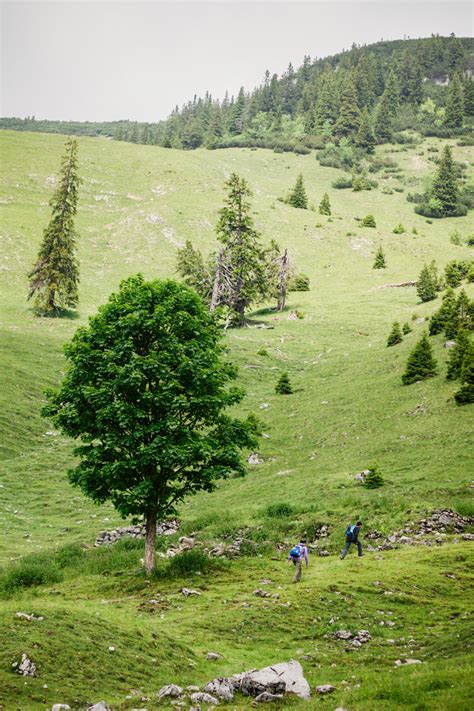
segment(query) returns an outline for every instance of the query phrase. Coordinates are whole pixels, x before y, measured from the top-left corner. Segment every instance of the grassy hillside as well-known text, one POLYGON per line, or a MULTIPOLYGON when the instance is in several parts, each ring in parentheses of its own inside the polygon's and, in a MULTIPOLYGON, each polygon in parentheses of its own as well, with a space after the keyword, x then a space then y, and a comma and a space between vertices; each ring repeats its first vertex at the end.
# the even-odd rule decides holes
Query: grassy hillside
MULTIPOLYGON (((49 213, 48 203, 64 144, 60 136, 1 132, 0 361, 2 384, 0 395, 0 506, 2 525, 0 560, 6 571, 23 556, 46 569, 56 550, 66 550, 50 583, 2 603, 2 620, 9 640, 0 653, 0 702, 9 709, 20 700, 22 709, 38 709, 62 700, 76 706, 105 697, 127 709, 142 703, 124 698, 134 687, 148 695, 166 682, 199 683, 216 675, 310 654, 304 665, 310 684, 335 683, 339 690, 329 703, 357 709, 469 709, 466 600, 468 544, 449 544, 439 550, 414 548, 341 564, 337 557, 313 559, 311 572, 298 592, 290 588, 284 562, 271 560, 277 541, 284 543, 323 520, 332 526, 327 550, 337 553, 346 522, 360 515, 370 528, 389 533, 434 508, 446 505, 467 514, 471 509, 473 410, 454 406, 454 386, 445 380, 446 358, 442 335, 432 338, 441 373, 434 379, 403 388, 400 378, 408 354, 440 301, 420 305, 414 288, 378 288, 386 284, 415 279, 424 263, 435 259, 441 269, 448 260, 472 257, 472 249, 449 242, 455 228, 465 238, 473 231, 472 217, 426 222, 400 192, 382 193, 384 185, 417 192, 434 168, 428 149, 442 146, 436 138, 415 146, 380 149, 395 159, 403 172, 378 174, 378 190, 358 193, 330 188, 339 171, 320 167, 313 155, 275 154, 264 150, 178 151, 86 138, 79 139, 80 172, 83 179, 77 223, 81 269, 80 304, 77 319, 35 319, 26 300, 27 273, 35 257, 49 213), (259 414, 266 434, 259 449, 264 463, 250 468, 247 478, 222 482, 215 493, 189 499, 180 512, 184 532, 198 531, 198 540, 211 544, 247 526, 246 536, 260 546, 261 558, 247 558, 188 577, 163 569, 163 576, 147 585, 138 567, 141 550, 131 543, 112 550, 87 552, 71 544, 92 544, 98 531, 120 523, 111 507, 96 507, 68 485, 65 474, 72 461, 72 445, 39 416, 43 389, 60 381, 64 367, 62 345, 125 277, 140 270, 148 278, 174 275, 176 248, 188 238, 206 253, 214 247, 214 227, 223 199, 223 182, 233 170, 247 179, 254 191, 254 218, 265 239, 289 247, 293 264, 310 276, 311 292, 291 294, 286 312, 278 315, 264 307, 252 313, 252 327, 228 332, 227 343, 248 394, 240 409, 259 414), (348 657, 335 642, 323 638, 336 609, 337 625, 369 629, 374 638, 370 646, 348 657), (310 200, 316 207, 325 191, 331 196, 332 219, 280 203, 302 171, 310 200), (38 658, 40 675, 27 683, 9 670, 14 657, 25 650, 38 658), (357 485, 352 474, 378 461, 386 482, 380 490, 368 491, 357 485), (250 595, 262 577, 281 585, 279 602, 268 603, 250 595), (386 338, 394 320, 411 323, 413 330, 399 346, 386 349, 386 338), (296 392, 289 396, 276 395, 273 388, 281 371, 288 370, 296 392), (399 618, 394 632, 379 626, 378 611, 387 609, 399 618), (394 658, 420 655, 424 666, 395 670, 394 658), (291 514, 276 519, 266 515, 269 504, 290 503, 291 514), (202 598, 185 600, 178 592, 185 585, 206 587, 202 598), (387 270, 372 270, 374 253, 381 243, 387 256, 387 270), (17 609, 44 615, 44 622, 28 623, 14 619, 17 609), (138 606, 161 593, 160 613, 151 614, 138 606), (212 669, 203 654, 216 646, 225 659, 212 669), (377 229, 360 228, 354 217, 374 213, 377 229), (362 686, 343 693, 342 680, 362 686), (393 597, 380 597, 377 579, 393 597), (407 233, 391 233, 401 221, 407 233), (305 318, 289 318, 297 308, 305 318)), ((456 159, 473 165, 473 147, 458 147, 451 141, 456 159)))

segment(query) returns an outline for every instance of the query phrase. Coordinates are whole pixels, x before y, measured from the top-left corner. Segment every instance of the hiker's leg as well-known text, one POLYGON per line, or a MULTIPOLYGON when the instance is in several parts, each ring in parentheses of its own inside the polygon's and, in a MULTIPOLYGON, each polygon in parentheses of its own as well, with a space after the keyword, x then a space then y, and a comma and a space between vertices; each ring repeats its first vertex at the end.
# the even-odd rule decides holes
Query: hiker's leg
POLYGON ((358 556, 361 557, 363 556, 361 541, 357 541, 358 552, 358 556))
POLYGON ((295 583, 300 581, 301 580, 302 568, 302 559, 300 559, 295 561, 295 573, 293 578, 293 582, 295 583))
POLYGON ((350 547, 350 542, 346 542, 346 543, 341 555, 341 559, 344 559, 350 547))

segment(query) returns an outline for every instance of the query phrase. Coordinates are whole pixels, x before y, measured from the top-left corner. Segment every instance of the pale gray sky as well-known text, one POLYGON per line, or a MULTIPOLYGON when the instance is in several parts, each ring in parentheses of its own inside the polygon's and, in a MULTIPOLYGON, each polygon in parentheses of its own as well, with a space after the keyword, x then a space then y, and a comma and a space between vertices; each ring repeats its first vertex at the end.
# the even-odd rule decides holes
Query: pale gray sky
POLYGON ((2 2, 0 115, 72 120, 111 120, 123 118, 145 121, 155 121, 166 117, 174 106, 209 90, 213 96, 222 98, 226 89, 235 94, 241 85, 251 89, 260 83, 266 69, 280 74, 290 61, 299 67, 305 54, 320 58, 351 46, 386 39, 427 36, 433 33, 468 36, 473 34, 472 3, 447 0, 443 2, 386 0, 332 2, 268 1, 253 2, 238 0, 154 2, 118 2, 114 0, 95 2, 24 2, 2 2))

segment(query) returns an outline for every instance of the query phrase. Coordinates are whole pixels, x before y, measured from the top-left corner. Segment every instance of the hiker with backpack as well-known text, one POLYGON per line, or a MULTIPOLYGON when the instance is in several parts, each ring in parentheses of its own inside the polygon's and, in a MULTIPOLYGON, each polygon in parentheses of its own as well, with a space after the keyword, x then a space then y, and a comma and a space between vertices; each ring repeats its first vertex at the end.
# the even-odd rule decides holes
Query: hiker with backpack
POLYGON ((357 521, 356 525, 349 524, 347 528, 345 533, 346 541, 344 549, 341 555, 341 560, 344 559, 352 543, 357 546, 358 550, 358 557, 362 557, 363 555, 361 542, 359 541, 358 537, 360 529, 363 525, 361 521, 357 521))
POLYGON ((291 549, 288 559, 288 563, 293 562, 295 569, 292 583, 298 583, 301 579, 303 558, 306 563, 306 567, 307 569, 309 564, 308 557, 308 551, 305 539, 301 539, 300 542, 291 549))

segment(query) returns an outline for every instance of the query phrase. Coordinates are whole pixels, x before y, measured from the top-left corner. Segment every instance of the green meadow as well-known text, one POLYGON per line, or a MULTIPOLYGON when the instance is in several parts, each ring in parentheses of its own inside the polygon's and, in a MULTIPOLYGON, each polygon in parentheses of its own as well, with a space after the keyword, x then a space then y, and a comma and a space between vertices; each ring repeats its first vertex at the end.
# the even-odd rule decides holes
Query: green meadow
MULTIPOLYGON (((79 310, 66 319, 36 318, 27 299, 27 275, 37 255, 64 146, 64 136, 1 131, 0 224, 0 635, 0 708, 37 711, 61 702, 79 710, 103 698, 115 709, 158 708, 156 693, 164 683, 191 684, 293 658, 300 660, 310 685, 335 684, 336 693, 306 703, 292 700, 274 708, 346 708, 350 711, 472 709, 472 542, 447 540, 441 547, 412 546, 339 561, 346 524, 361 516, 365 529, 388 534, 442 506, 472 517, 473 445, 474 420, 472 406, 458 407, 452 398, 458 384, 445 380, 447 352, 442 334, 431 338, 440 373, 435 378, 408 386, 400 384, 406 360, 441 300, 420 304, 415 288, 385 286, 416 279, 424 264, 435 260, 441 273, 447 261, 474 258, 465 241, 474 231, 472 212, 466 217, 429 221, 415 213, 406 193, 422 191, 445 141, 433 138, 414 145, 379 145, 376 155, 396 161, 399 172, 383 169, 374 175, 379 188, 369 191, 334 190, 330 185, 343 171, 321 167, 313 154, 302 156, 250 149, 180 151, 95 138, 79 138, 80 198, 76 220, 81 281, 79 310), (99 531, 123 524, 111 506, 96 506, 67 482, 74 443, 61 436, 40 414, 45 389, 59 384, 65 369, 62 347, 128 275, 140 272, 148 279, 175 277, 176 251, 188 238, 206 254, 216 248, 215 225, 225 196, 224 182, 233 171, 246 179, 253 191, 252 212, 264 244, 273 239, 289 251, 293 266, 310 277, 310 291, 290 293, 285 311, 277 313, 270 302, 254 308, 246 328, 227 330, 225 341, 247 395, 238 410, 259 416, 264 434, 257 450, 263 463, 249 466, 247 477, 221 481, 212 494, 199 494, 180 507, 181 535, 193 533, 204 547, 245 535, 245 554, 233 562, 199 555, 160 561, 156 578, 146 581, 141 567, 142 543, 130 540, 100 549, 91 548, 99 531), (301 585, 293 587, 285 559, 295 537, 315 530, 319 523, 329 523, 328 557, 313 555, 301 585), (329 635, 337 629, 369 630, 373 640, 351 653, 329 635), (312 211, 295 209, 281 202, 302 172, 312 211), (355 481, 354 474, 378 462, 385 486, 369 491, 355 481), (38 677, 26 679, 11 670, 24 651, 38 664, 38 677), (400 344, 387 349, 386 340, 395 319, 413 328, 400 344), (286 370, 295 391, 290 395, 275 394, 275 383, 286 370), (252 594, 264 578, 278 598, 260 599, 252 594), (319 216, 317 209, 324 192, 329 193, 333 216, 319 216), (378 245, 383 246, 388 268, 372 269, 378 245), (17 610, 45 617, 32 623, 14 617, 17 610), (377 228, 360 227, 357 219, 373 213, 377 228), (396 668, 395 659, 418 658, 423 664, 396 668), (179 592, 185 585, 203 593, 187 599, 179 592), (285 503, 286 514, 274 517, 268 507, 285 503), (205 661, 208 650, 224 655, 216 662, 205 661), (455 230, 461 235, 461 246, 449 239, 455 230), (390 616, 396 626, 379 625, 390 616), (392 233, 401 222, 406 232, 392 233)), ((449 140, 454 156, 472 174, 474 149, 449 140)), ((250 702, 240 699, 227 708, 249 708, 250 702)), ((474 284, 462 284, 472 299, 474 284)))

